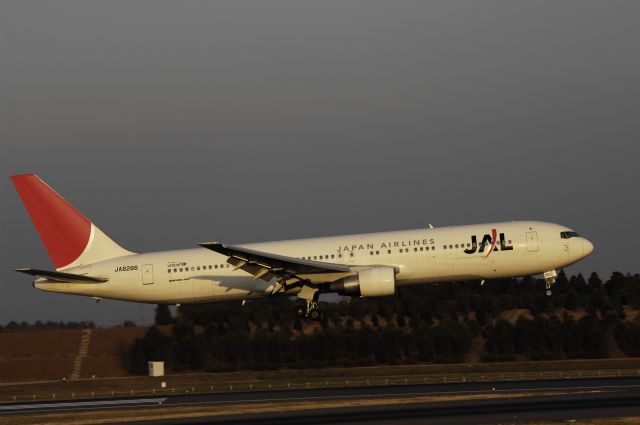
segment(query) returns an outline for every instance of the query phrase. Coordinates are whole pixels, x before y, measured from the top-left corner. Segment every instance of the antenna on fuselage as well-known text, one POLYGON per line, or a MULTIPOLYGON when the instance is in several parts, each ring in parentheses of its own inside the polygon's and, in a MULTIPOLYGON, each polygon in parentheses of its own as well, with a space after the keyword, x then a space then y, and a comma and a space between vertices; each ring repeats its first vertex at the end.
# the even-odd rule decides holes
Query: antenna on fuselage
POLYGON ((431 223, 428 223, 428 227, 431 229, 435 228, 434 227, 431 223))

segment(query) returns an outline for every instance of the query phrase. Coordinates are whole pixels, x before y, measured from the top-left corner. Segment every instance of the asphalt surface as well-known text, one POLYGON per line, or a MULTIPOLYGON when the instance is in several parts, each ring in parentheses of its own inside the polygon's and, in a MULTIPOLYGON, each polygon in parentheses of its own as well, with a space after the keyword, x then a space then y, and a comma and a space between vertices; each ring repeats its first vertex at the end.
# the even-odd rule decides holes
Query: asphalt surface
POLYGON ((534 420, 556 420, 633 415, 640 415, 640 377, 626 378, 572 379, 536 381, 492 382, 361 387, 198 394, 167 396, 99 399, 0 404, 0 415, 60 411, 83 411, 145 407, 252 404, 292 401, 320 401, 368 399, 407 398, 421 396, 510 393, 545 393, 562 391, 564 395, 543 395, 527 398, 509 398, 447 402, 435 402, 406 405, 311 410, 276 414, 244 415, 191 419, 152 421, 145 423, 152 424, 243 424, 247 423, 258 424, 290 423, 303 424, 338 424, 342 423, 407 424, 421 423, 438 424, 485 424, 534 420))
POLYGON ((280 424, 289 425, 352 424, 370 424, 379 425, 396 424, 471 425, 517 423, 544 420, 562 421, 625 416, 640 416, 640 392, 632 395, 617 394, 604 396, 600 394, 542 397, 524 400, 520 399, 496 399, 454 402, 439 402, 405 405, 329 409, 255 415, 237 415, 218 417, 138 422, 137 425, 160 425, 194 424, 239 425, 249 424, 264 425, 280 424))

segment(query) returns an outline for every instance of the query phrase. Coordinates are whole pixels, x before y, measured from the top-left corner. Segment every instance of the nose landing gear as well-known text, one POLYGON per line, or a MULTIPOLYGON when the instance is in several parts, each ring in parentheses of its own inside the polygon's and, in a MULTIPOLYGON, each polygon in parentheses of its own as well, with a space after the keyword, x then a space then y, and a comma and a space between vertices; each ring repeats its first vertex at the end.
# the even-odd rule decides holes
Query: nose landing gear
POLYGON ((556 270, 552 270, 544 273, 545 285, 545 293, 548 297, 552 295, 552 285, 556 283, 557 274, 556 270))

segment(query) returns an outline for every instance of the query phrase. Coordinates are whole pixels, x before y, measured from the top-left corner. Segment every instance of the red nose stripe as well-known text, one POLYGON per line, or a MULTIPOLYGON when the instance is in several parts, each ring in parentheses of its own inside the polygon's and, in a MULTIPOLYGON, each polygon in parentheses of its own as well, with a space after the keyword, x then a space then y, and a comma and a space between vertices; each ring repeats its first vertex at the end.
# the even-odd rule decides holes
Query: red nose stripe
POLYGON ((90 221, 34 174, 11 176, 12 180, 56 268, 61 268, 71 263, 79 257, 87 245, 90 237, 91 227, 90 221))

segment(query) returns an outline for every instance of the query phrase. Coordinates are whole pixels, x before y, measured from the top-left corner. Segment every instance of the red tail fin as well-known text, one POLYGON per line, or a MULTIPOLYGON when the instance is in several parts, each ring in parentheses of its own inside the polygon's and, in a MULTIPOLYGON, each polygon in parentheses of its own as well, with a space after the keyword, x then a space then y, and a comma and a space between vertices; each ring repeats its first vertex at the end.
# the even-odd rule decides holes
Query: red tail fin
POLYGON ((11 176, 16 188, 56 268, 61 268, 71 263, 80 256, 88 244, 91 232, 91 222, 64 199, 34 174, 11 176))
POLYGON ((45 183, 36 174, 26 174, 11 177, 14 184, 56 268, 60 269, 75 266, 131 253, 123 249, 105 235, 83 215, 45 183))

